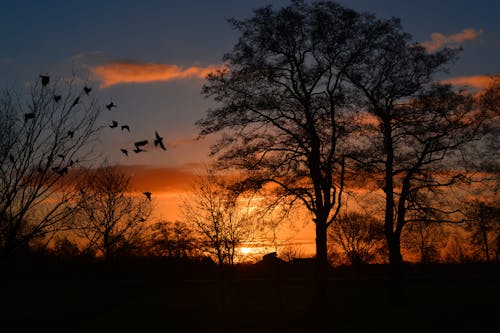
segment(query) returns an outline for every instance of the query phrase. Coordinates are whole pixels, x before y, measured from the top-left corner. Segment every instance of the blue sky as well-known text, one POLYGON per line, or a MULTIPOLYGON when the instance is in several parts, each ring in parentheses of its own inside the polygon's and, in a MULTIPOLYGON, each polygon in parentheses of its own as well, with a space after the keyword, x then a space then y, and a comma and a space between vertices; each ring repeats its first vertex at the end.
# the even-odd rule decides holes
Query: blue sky
MULTIPOLYGON (((231 50, 237 38, 237 33, 232 30, 226 19, 251 17, 253 9, 270 4, 276 7, 287 5, 289 1, 255 0, 238 1, 220 0, 207 1, 197 0, 169 1, 111 1, 1 0, 0 5, 0 88, 21 88, 28 82, 37 78, 39 73, 47 73, 59 77, 68 77, 73 69, 83 80, 92 79, 88 69, 114 61, 144 64, 151 63, 168 66, 178 66, 179 72, 191 67, 202 69, 212 65, 220 65, 223 53, 231 50)), ((112 99, 118 104, 113 114, 103 113, 103 125, 113 119, 131 125, 131 134, 106 132, 102 139, 104 152, 110 160, 120 164, 166 166, 178 168, 205 161, 208 151, 209 141, 197 142, 191 141, 196 135, 195 121, 203 116, 211 101, 204 99, 199 92, 204 80, 194 74, 177 79, 151 82, 118 84, 98 89, 99 82, 92 82, 98 97, 105 103, 112 99), (155 129, 164 135, 168 148, 167 152, 152 149, 148 154, 126 158, 118 149, 136 140, 152 137, 155 129)), ((464 49, 458 62, 452 67, 448 78, 500 73, 500 1, 487 0, 467 1, 404 1, 342 0, 338 3, 360 11, 368 11, 382 18, 394 16, 401 18, 404 29, 420 42, 431 41, 433 33, 439 33, 445 39, 468 30, 474 32, 474 36, 460 43, 464 49)))

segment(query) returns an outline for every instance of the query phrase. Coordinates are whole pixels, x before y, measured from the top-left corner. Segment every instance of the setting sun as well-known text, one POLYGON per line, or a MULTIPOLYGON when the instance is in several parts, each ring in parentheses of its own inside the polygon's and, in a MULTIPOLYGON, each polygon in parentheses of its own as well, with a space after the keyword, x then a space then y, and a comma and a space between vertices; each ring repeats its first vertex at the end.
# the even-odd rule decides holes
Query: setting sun
POLYGON ((241 247, 240 250, 241 254, 246 255, 250 254, 252 251, 252 249, 247 247, 241 247))

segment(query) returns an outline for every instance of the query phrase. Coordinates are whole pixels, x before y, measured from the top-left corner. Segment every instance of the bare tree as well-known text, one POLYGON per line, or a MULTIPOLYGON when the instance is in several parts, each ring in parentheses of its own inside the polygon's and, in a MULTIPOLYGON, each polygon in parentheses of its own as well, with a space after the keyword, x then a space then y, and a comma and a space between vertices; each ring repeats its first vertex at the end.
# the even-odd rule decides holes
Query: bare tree
POLYGON ((306 4, 302 1, 295 1, 290 5, 278 10, 267 7, 256 10, 252 18, 244 20, 230 20, 234 27, 241 32, 240 38, 233 51, 223 56, 229 69, 219 71, 208 76, 208 82, 203 89, 204 95, 215 99, 220 105, 209 111, 205 118, 197 122, 203 135, 223 132, 222 138, 213 148, 213 154, 217 156, 221 167, 233 168, 249 171, 247 184, 254 189, 270 183, 275 194, 288 204, 300 203, 312 214, 316 229, 316 255, 319 266, 327 266, 327 228, 333 223, 342 203, 344 184, 345 156, 347 148, 344 138, 352 129, 352 97, 342 83, 345 78, 345 69, 362 53, 364 25, 378 24, 371 16, 359 14, 332 2, 324 1, 306 4))
POLYGON ((250 241, 255 233, 256 225, 255 216, 252 212, 251 201, 240 196, 231 189, 231 182, 209 171, 206 176, 200 176, 198 180, 193 187, 192 195, 184 199, 181 208, 186 222, 192 225, 199 234, 201 243, 204 249, 217 260, 219 266, 234 264, 237 254, 237 249, 242 243, 250 241))
POLYGON ((93 251, 102 256, 106 260, 131 251, 142 241, 142 233, 145 228, 144 223, 149 217, 152 211, 152 206, 149 200, 142 195, 138 197, 131 187, 131 178, 117 167, 113 166, 106 166, 87 170, 85 177, 78 187, 79 193, 77 208, 76 226, 78 235, 86 240, 86 248, 93 251))
POLYGON ((186 223, 179 221, 172 222, 170 221, 159 221, 150 226, 150 239, 147 246, 149 255, 168 257, 171 258, 183 258, 194 257, 200 252, 199 247, 198 240, 193 229, 186 223))
POLYGON ((474 248, 483 258, 488 263, 492 262, 494 257, 496 263, 499 263, 500 255, 500 208, 497 203, 496 205, 491 205, 476 199, 467 206, 466 214, 469 220, 464 229, 468 232, 471 244, 474 248))
POLYGON ((375 218, 366 214, 353 212, 340 215, 337 222, 332 227, 329 232, 329 236, 331 241, 331 247, 338 247, 350 265, 357 265, 372 262, 385 246, 383 228, 383 224, 375 218))
POLYGON ((481 128, 485 114, 476 108, 472 95, 453 91, 450 86, 433 84, 433 76, 456 58, 457 50, 444 49, 438 52, 431 54, 418 44, 411 41, 411 36, 401 31, 400 22, 394 19, 383 29, 374 33, 366 45, 369 51, 353 66, 348 69, 349 80, 362 98, 366 115, 370 120, 370 126, 366 126, 367 133, 371 132, 370 138, 364 141, 371 143, 359 155, 365 169, 380 180, 379 184, 385 195, 385 231, 389 253, 389 261, 395 268, 403 262, 401 251, 401 234, 407 222, 419 222, 411 219, 407 213, 418 210, 426 212, 435 221, 450 221, 453 209, 447 210, 444 206, 435 205, 438 201, 429 198, 444 197, 444 190, 467 179, 468 156, 464 154, 468 145, 481 137, 481 128))
POLYGON ((444 224, 439 223, 435 223, 428 220, 424 220, 421 222, 413 223, 409 223, 402 236, 403 242, 403 247, 416 254, 419 262, 423 264, 426 264, 440 261, 440 250, 446 245, 447 237, 444 224))
POLYGON ((74 196, 74 186, 76 174, 71 169, 79 163, 92 158, 92 142, 96 139, 99 129, 96 125, 96 121, 102 109, 93 97, 84 93, 82 88, 77 85, 74 78, 67 82, 51 79, 44 76, 43 82, 33 82, 27 96, 17 94, 12 91, 3 91, 0 97, 0 256, 7 256, 28 245, 34 240, 52 235, 59 230, 66 228, 72 209, 65 209, 74 196))

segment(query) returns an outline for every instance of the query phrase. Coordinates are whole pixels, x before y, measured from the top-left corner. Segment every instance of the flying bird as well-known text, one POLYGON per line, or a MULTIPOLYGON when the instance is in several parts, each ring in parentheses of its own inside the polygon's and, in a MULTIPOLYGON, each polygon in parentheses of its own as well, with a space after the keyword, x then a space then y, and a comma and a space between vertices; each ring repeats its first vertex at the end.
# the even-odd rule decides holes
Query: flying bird
POLYGON ((135 148, 138 148, 142 146, 147 145, 149 143, 148 140, 141 140, 143 141, 138 141, 133 144, 137 147, 135 148))
POLYGON ((61 99, 61 95, 54 95, 53 97, 55 102, 57 102, 61 99))
POLYGON ((130 129, 128 125, 122 125, 121 128, 121 130, 125 130, 125 129, 130 132, 130 129))
POLYGON ((157 146, 159 145, 161 149, 166 150, 166 149, 163 142, 163 137, 160 136, 156 130, 155 132, 155 136, 154 145, 157 146))
POLYGON ((79 102, 80 97, 78 95, 78 98, 77 96, 71 106, 71 108, 77 105, 79 102))
POLYGON ((87 86, 86 86, 83 88, 86 94, 89 95, 90 91, 91 93, 92 88, 91 88, 87 86))
POLYGON ((43 87, 47 86, 50 80, 50 77, 46 75, 40 75, 42 86, 45 86, 43 87))
POLYGON ((151 194, 153 193, 149 192, 143 192, 143 194, 148 198, 146 199, 151 200, 151 194))
POLYGON ((118 122, 114 120, 113 119, 112 124, 109 125, 110 128, 114 128, 118 126, 118 122))
POLYGON ((116 107, 116 103, 115 105, 112 101, 110 103, 106 105, 106 107, 109 111, 110 110, 114 107, 116 107))
POLYGON ((30 119, 36 118, 35 117, 35 113, 33 112, 29 113, 25 113, 24 116, 24 121, 26 122, 30 119))
POLYGON ((139 222, 144 222, 147 220, 143 217, 141 217, 140 219, 139 217, 139 222))
POLYGON ((146 150, 142 149, 141 148, 136 146, 137 147, 133 150, 135 153, 146 152, 146 150))
POLYGON ((68 131, 68 136, 71 138, 73 138, 74 134, 74 131, 68 131))
POLYGON ((128 156, 128 150, 126 149, 121 148, 120 150, 124 155, 128 156))

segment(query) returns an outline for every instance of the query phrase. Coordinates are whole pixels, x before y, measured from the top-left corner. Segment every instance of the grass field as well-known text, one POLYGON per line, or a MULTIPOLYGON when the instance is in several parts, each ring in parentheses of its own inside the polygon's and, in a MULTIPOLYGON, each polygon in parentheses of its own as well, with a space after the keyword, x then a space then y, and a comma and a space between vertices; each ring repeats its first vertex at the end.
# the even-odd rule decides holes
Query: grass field
POLYGON ((2 266, 0 318, 3 332, 43 331, 52 332, 410 332, 496 332, 487 327, 498 327, 500 312, 500 268, 493 265, 461 265, 409 266, 396 283, 384 266, 369 266, 361 268, 337 268, 330 271, 327 285, 328 305, 320 314, 312 307, 314 279, 308 267, 293 268, 283 267, 273 270, 252 266, 241 267, 222 274, 216 270, 180 265, 164 265, 160 262, 134 263, 107 265, 86 265, 53 262, 49 264, 11 264, 2 266))

